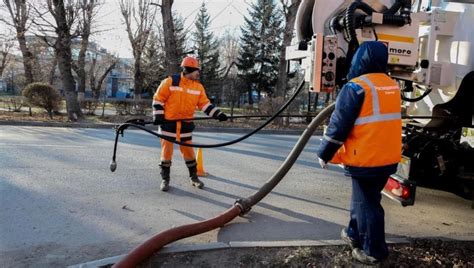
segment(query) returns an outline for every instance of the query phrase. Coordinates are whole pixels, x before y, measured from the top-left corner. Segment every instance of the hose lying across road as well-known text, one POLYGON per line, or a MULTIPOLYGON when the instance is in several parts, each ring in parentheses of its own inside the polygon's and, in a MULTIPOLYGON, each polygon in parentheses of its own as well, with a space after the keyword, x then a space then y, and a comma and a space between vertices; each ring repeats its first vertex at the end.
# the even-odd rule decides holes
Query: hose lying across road
POLYGON ((112 267, 118 268, 126 268, 135 267, 150 257, 164 246, 177 240, 206 232, 223 226, 239 215, 243 215, 249 211, 251 207, 263 199, 283 178, 293 165, 318 126, 322 124, 325 119, 329 117, 334 109, 335 104, 331 104, 318 114, 307 127, 285 160, 274 174, 258 191, 248 198, 237 200, 234 205, 222 214, 210 219, 196 223, 173 228, 162 232, 154 236, 134 249, 121 260, 112 267))
POLYGON ((262 129, 270 123, 283 112, 296 97, 303 87, 304 87, 305 81, 303 80, 298 87, 291 98, 272 116, 260 126, 249 133, 237 139, 227 142, 216 144, 191 144, 178 141, 166 136, 159 134, 144 127, 144 125, 150 122, 141 122, 141 124, 131 123, 126 123, 119 125, 116 129, 116 134, 114 146, 114 150, 112 160, 110 165, 110 169, 113 173, 115 171, 117 166, 116 159, 116 155, 119 135, 123 134, 124 130, 130 127, 134 127, 140 129, 149 133, 157 137, 162 138, 171 142, 181 145, 189 147, 208 148, 213 148, 227 146, 241 141, 246 139, 256 133, 262 129))

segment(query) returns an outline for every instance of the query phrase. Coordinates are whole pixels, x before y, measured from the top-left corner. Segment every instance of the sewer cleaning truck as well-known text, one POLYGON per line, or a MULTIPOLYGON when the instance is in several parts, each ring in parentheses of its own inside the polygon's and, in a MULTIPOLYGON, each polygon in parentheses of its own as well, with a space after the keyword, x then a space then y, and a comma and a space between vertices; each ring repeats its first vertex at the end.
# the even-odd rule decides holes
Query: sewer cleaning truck
POLYGON ((387 44, 389 55, 388 63, 390 76, 397 81, 401 89, 403 128, 402 141, 403 139, 402 158, 397 172, 390 177, 384 189, 385 195, 405 206, 414 204, 417 185, 453 192, 465 198, 472 199, 474 208, 474 31, 474 0, 445 1, 377 0, 352 1, 348 0, 303 0, 298 9, 296 21, 296 36, 298 43, 286 48, 286 58, 289 62, 297 61, 305 74, 305 81, 310 92, 337 92, 344 83, 353 54, 363 41, 377 40, 387 44))

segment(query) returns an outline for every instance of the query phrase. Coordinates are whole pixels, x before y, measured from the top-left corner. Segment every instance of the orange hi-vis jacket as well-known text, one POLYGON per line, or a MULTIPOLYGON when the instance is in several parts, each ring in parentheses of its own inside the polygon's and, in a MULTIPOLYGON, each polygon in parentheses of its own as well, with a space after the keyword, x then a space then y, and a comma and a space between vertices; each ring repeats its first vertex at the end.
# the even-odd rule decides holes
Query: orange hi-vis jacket
MULTIPOLYGON (((153 116, 164 116, 164 120, 172 120, 189 118, 193 118, 196 107, 205 112, 208 116, 215 117, 220 113, 220 110, 210 103, 210 101, 206 95, 203 85, 198 81, 188 79, 180 74, 178 85, 173 85, 173 78, 169 77, 163 80, 157 90, 153 98, 153 116)), ((160 128, 161 134, 180 141, 191 140, 192 132, 194 128, 194 123, 186 122, 173 122, 164 124, 160 128)))
POLYGON ((363 103, 360 112, 348 137, 333 157, 330 162, 338 164, 342 163, 345 165, 356 167, 376 167, 399 163, 401 158, 402 142, 401 106, 400 93, 400 89, 397 83, 384 73, 373 73, 360 76, 351 80, 363 88, 365 95, 363 103))

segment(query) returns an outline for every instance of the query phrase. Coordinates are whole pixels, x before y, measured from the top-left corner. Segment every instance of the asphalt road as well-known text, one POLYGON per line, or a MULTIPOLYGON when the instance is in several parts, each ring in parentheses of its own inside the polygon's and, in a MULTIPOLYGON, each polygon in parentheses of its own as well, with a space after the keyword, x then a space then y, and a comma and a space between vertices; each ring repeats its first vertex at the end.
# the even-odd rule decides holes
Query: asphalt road
MULTIPOLYGON (((113 149, 114 130, 2 126, 0 129, 0 267, 62 267, 126 253, 132 248, 157 233, 170 228, 203 220, 218 215, 231 206, 235 200, 252 195, 279 167, 297 140, 299 136, 267 135, 256 135, 240 143, 228 147, 203 150, 204 168, 210 175, 203 179, 207 186, 202 190, 194 188, 188 183, 186 166, 176 147, 172 168, 171 191, 164 193, 159 191, 159 141, 145 132, 127 130, 119 145, 116 172, 111 174, 109 167, 113 149)), ((321 137, 313 136, 297 162, 275 190, 245 216, 236 219, 221 229, 180 241, 175 243, 197 243, 243 241, 279 241, 339 239, 340 229, 347 224, 351 181, 342 175, 340 167, 333 167, 321 171, 314 156, 321 137)), ((388 237, 438 237, 474 240, 474 215, 470 202, 449 193, 418 187, 416 206, 404 208, 384 197, 383 202, 386 213, 386 231, 388 237)), ((194 139, 196 143, 217 143, 235 139, 242 134, 211 133, 195 132, 194 139)))

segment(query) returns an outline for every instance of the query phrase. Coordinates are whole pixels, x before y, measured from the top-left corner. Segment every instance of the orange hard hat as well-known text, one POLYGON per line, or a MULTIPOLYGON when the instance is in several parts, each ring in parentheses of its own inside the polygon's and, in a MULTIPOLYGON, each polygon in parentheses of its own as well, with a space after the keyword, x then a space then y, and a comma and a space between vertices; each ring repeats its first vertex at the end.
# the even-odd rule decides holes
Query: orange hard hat
POLYGON ((188 56, 184 58, 181 64, 181 67, 189 67, 199 69, 199 63, 197 59, 193 57, 189 56, 188 56))

